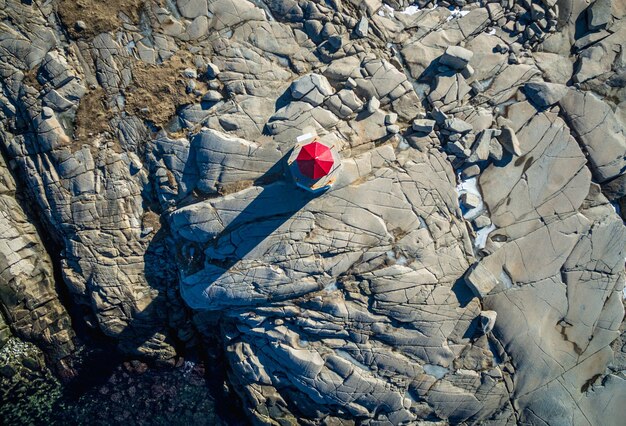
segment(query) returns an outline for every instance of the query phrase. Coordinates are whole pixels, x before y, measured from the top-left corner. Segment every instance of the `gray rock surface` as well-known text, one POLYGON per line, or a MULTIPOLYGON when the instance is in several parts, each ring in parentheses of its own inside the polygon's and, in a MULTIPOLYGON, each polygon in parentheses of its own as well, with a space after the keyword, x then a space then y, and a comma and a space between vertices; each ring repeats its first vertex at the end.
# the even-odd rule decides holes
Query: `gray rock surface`
POLYGON ((37 231, 18 202, 15 197, 15 183, 2 157, 0 157, 0 303, 3 308, 2 314, 8 318, 0 320, 0 347, 4 346, 12 333, 22 339, 37 342, 48 354, 56 370, 70 372, 72 367, 71 358, 75 349, 74 340, 74 332, 71 327, 71 319, 56 293, 51 262, 37 231))
POLYGON ((245 411, 255 424, 361 424, 620 425, 626 396, 623 295, 626 230, 617 210, 626 211, 624 6, 615 1, 433 2, 418 1, 196 0, 88 3, 94 14, 72 8, 73 2, 0 0, 0 306, 0 347, 13 335, 36 342, 52 361, 70 364, 74 338, 69 316, 56 291, 63 286, 80 320, 117 342, 123 352, 175 365, 183 353, 204 351, 206 342, 218 342, 229 362, 229 386, 240 395, 245 411), (329 190, 315 196, 297 188, 285 172, 284 162, 303 133, 313 133, 334 145, 342 159, 337 179, 329 190))

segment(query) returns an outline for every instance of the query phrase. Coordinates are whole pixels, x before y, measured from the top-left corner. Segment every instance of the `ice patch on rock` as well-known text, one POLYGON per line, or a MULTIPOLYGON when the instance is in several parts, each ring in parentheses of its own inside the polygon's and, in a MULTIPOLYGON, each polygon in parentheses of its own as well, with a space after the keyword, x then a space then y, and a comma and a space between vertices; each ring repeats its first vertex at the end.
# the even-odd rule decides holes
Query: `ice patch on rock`
POLYGON ((430 364, 425 364, 423 367, 424 372, 436 378, 436 379, 440 379, 444 377, 449 371, 449 369, 438 365, 430 364))
POLYGON ((380 16, 386 17, 385 16, 393 18, 395 12, 393 8, 388 5, 385 4, 379 10, 377 14, 380 16))
POLYGON ((474 242, 474 246, 478 249, 481 249, 485 247, 488 235, 496 228, 495 225, 491 224, 490 226, 479 229, 476 233, 476 237, 474 242))
POLYGON ((467 210, 463 215, 466 220, 473 220, 485 211, 484 203, 480 192, 478 188, 478 182, 476 177, 473 177, 466 180, 462 180, 459 174, 459 179, 460 183, 456 187, 459 197, 465 193, 473 194, 479 197, 480 201, 479 205, 474 208, 467 210))
POLYGON ((412 15, 417 13, 421 10, 420 9, 417 5, 409 5, 403 10, 399 12, 399 13, 407 15, 412 15))

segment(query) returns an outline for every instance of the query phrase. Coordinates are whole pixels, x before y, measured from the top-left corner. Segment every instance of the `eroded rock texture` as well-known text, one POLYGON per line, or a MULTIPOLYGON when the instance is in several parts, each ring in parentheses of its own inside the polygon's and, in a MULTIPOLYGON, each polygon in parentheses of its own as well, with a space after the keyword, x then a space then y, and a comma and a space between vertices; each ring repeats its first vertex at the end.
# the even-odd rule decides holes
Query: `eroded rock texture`
POLYGON ((86 323, 118 341, 124 352, 173 363, 180 349, 200 348, 205 337, 219 335, 230 366, 229 377, 251 419, 258 424, 422 424, 621 425, 626 395, 623 288, 626 229, 619 214, 626 211, 625 54, 624 5, 619 1, 530 0, 513 2, 418 1, 212 0, 77 2, 0 0, 0 142, 8 165, 0 167, 0 257, 4 336, 9 328, 59 354, 55 360, 72 354, 72 332, 51 280, 51 263, 30 220, 35 220, 61 251, 55 254, 64 282, 86 323), (313 131, 335 144, 343 159, 338 180, 327 192, 315 196, 295 187, 283 165, 300 134, 313 131), (14 198, 13 174, 34 216, 29 218, 14 198))

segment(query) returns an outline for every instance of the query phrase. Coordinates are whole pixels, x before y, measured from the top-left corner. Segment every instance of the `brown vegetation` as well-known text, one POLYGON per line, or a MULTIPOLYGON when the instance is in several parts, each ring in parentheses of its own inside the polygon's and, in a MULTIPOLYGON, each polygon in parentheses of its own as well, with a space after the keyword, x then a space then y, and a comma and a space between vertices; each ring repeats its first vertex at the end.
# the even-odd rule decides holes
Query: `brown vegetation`
POLYGON ((92 38, 96 35, 101 33, 115 30, 121 26, 118 14, 123 13, 127 16, 134 22, 139 21, 139 13, 144 4, 144 0, 60 0, 57 11, 63 23, 73 38, 92 38), (82 21, 86 24, 84 29, 77 28, 76 21, 82 21))
MULTIPOLYGON (((186 92, 186 80, 181 73, 186 68, 195 68, 191 63, 191 58, 177 54, 165 62, 157 66, 137 61, 133 66, 133 84, 126 90, 126 110, 131 113, 153 122, 157 126, 164 126, 175 114, 179 106, 192 103, 197 101, 197 96, 186 92)), ((203 91, 202 83, 196 82, 197 88, 203 91)))

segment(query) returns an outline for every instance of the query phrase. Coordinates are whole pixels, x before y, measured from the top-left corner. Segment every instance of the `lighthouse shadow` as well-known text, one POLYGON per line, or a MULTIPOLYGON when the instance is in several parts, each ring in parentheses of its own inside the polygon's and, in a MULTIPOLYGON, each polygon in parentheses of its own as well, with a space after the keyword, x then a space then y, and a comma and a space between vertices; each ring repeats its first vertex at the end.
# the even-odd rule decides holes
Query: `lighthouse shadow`
MULTIPOLYGON (((250 254, 282 226, 294 217, 312 200, 322 195, 324 191, 313 193, 299 187, 292 181, 289 171, 284 168, 286 155, 262 176, 255 180, 254 187, 229 196, 233 201, 233 207, 238 208, 236 199, 246 206, 232 220, 222 219, 226 226, 209 244, 205 252, 205 273, 210 274, 209 286, 226 274, 242 260, 253 260, 266 261, 264 252, 250 254)), ((288 229, 283 238, 290 238, 288 229)))

